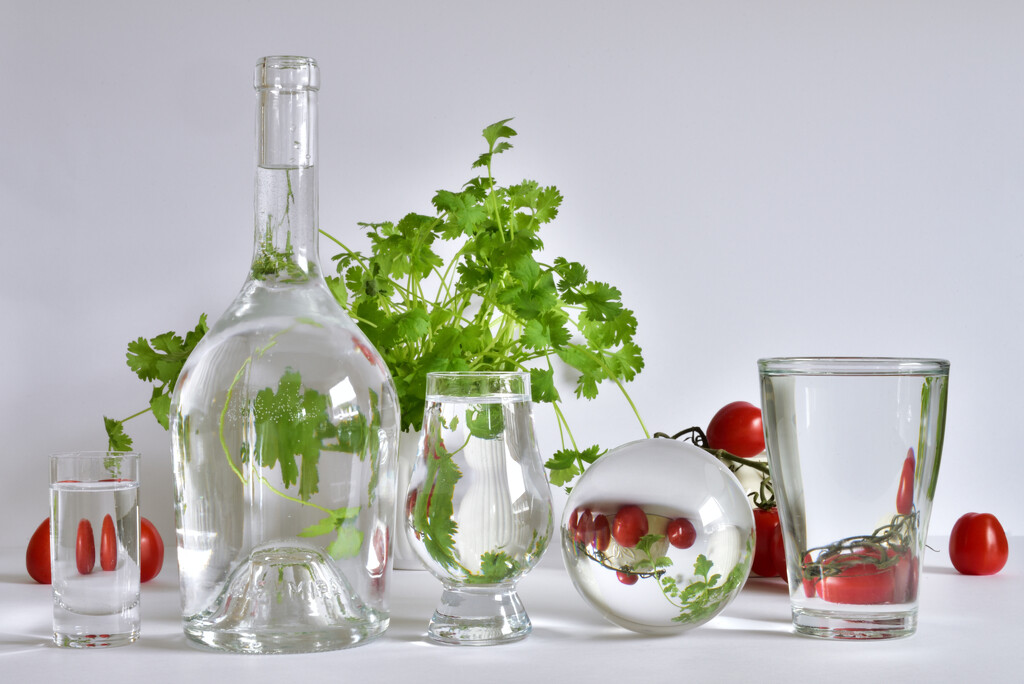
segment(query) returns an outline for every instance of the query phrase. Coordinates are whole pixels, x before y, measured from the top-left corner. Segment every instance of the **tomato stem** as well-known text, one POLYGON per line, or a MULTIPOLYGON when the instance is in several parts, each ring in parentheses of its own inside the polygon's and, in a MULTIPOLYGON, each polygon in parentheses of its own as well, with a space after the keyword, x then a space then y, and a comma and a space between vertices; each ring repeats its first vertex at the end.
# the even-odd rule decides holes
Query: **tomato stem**
POLYGON ((684 436, 692 443, 708 452, 726 465, 734 474, 742 467, 748 467, 760 473, 761 479, 759 491, 749 493, 755 506, 763 510, 771 510, 776 507, 776 501, 768 464, 763 462, 737 456, 723 449, 714 449, 708 446, 707 438, 703 430, 699 427, 694 426, 677 432, 672 435, 661 432, 654 433, 654 438, 662 438, 677 439, 684 436))

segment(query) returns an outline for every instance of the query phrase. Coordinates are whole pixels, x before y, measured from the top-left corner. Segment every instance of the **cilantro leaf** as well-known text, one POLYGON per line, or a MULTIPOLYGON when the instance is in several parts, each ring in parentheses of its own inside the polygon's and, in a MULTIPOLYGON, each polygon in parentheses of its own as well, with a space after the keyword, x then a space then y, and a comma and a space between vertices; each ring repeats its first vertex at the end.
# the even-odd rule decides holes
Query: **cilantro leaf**
POLYGON ((363 542, 364 535, 362 531, 355 527, 347 526, 338 527, 336 539, 331 542, 327 547, 327 551, 330 556, 337 560, 354 557, 358 554, 363 542))
POLYGON ((469 574, 464 581, 468 584, 498 584, 512 577, 520 571, 521 567, 520 563, 503 551, 496 552, 486 552, 481 555, 481 569, 479 574, 469 574))
POLYGON ((429 434, 425 445, 426 453, 433 455, 427 458, 427 472, 423 486, 417 492, 413 515, 413 528, 418 532, 429 555, 444 568, 454 568, 457 563, 454 550, 454 535, 457 530, 457 524, 454 519, 454 489, 462 474, 437 434, 429 434))
POLYGON ((494 123, 486 127, 483 131, 483 136, 488 143, 489 147, 493 148, 499 139, 512 137, 517 135, 516 131, 505 125, 513 119, 510 117, 494 123))
POLYGON ((531 384, 531 398, 534 403, 553 403, 559 401, 560 397, 554 382, 554 372, 549 363, 548 369, 530 368, 531 384))
POLYGON ((270 387, 257 392, 252 409, 256 440, 252 448, 253 456, 261 467, 270 468, 279 467, 282 482, 287 488, 298 484, 298 497, 306 502, 319 491, 318 461, 324 440, 339 437, 339 430, 331 423, 328 411, 330 404, 328 398, 313 389, 303 389, 300 373, 289 370, 282 375, 276 392, 270 387))
POLYGON ((478 405, 467 410, 466 419, 467 428, 472 436, 481 439, 494 439, 501 435, 505 428, 505 420, 503 406, 499 403, 487 403, 478 405))
POLYGON ((130 451, 133 446, 133 441, 124 431, 123 421, 118 421, 104 416, 105 429, 108 436, 108 451, 130 451))

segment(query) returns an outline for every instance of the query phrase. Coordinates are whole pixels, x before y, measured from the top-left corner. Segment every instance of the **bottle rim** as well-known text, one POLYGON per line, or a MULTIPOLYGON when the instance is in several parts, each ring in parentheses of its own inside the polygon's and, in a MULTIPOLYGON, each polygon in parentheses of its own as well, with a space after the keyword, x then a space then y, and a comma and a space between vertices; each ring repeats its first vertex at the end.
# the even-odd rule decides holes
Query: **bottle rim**
POLYGON ((256 63, 254 75, 254 88, 258 90, 278 90, 288 92, 315 91, 319 90, 320 84, 319 69, 316 60, 310 57, 288 55, 265 56, 256 63))

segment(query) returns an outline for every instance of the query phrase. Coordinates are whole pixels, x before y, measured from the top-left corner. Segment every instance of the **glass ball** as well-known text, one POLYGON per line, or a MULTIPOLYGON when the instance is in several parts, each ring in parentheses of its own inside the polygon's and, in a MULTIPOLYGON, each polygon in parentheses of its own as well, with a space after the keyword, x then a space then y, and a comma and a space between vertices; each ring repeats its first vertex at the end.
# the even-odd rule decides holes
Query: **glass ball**
POLYGON ((627 443, 608 452, 586 470, 570 494, 561 522, 562 551, 570 578, 581 596, 611 622, 630 630, 650 634, 672 634, 704 624, 724 609, 739 592, 749 575, 755 544, 753 513, 743 489, 729 469, 705 451, 687 442, 658 438, 627 443))

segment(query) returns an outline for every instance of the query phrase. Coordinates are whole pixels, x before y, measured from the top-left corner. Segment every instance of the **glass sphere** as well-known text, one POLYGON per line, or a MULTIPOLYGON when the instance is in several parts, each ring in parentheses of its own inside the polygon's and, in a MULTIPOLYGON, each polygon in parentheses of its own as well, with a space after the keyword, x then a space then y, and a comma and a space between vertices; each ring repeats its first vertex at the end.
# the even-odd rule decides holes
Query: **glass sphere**
POLYGON ((740 591, 749 574, 755 543, 753 515, 743 488, 729 469, 708 453, 692 444, 669 439, 648 439, 628 443, 610 451, 585 470, 568 499, 561 521, 562 551, 570 577, 580 595, 610 621, 635 632, 668 635, 702 625, 723 610, 740 591))

